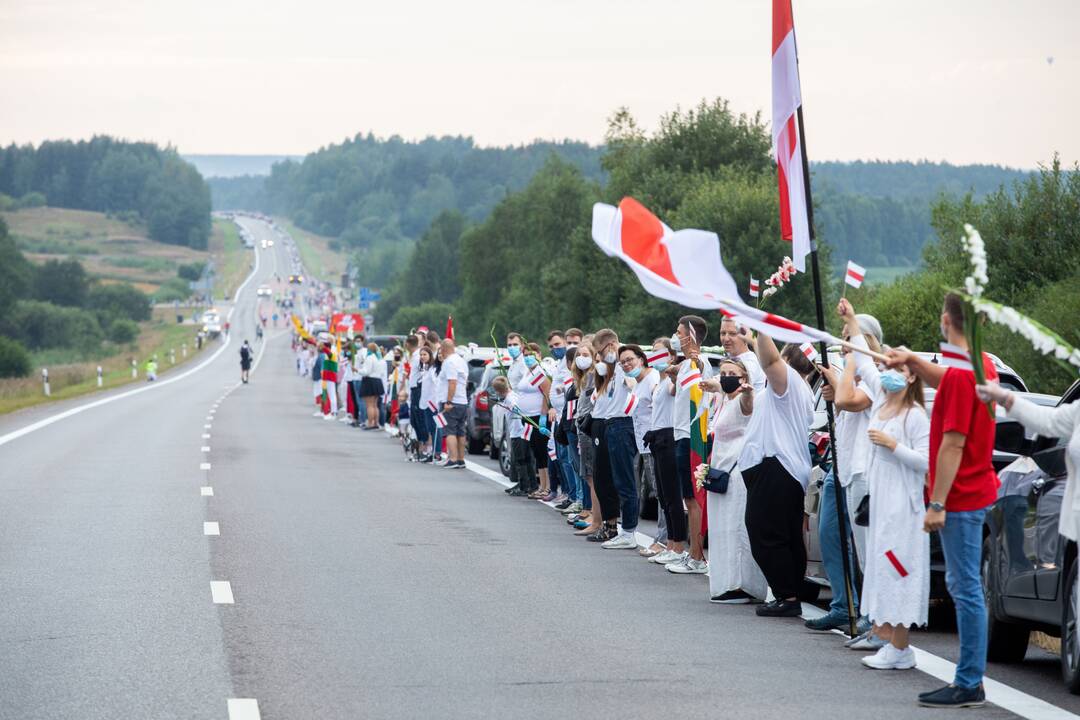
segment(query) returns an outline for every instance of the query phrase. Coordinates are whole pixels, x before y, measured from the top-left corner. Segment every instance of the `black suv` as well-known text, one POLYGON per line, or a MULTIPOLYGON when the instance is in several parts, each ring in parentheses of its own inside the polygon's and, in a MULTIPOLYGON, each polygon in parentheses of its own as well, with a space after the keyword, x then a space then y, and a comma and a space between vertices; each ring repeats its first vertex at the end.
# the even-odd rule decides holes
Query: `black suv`
MULTIPOLYGON (((988 608, 988 660, 1000 662, 1019 662, 1025 657, 1031 631, 1036 630, 1061 639, 1061 666, 1064 683, 1071 693, 1080 694, 1080 639, 1077 632, 1077 544, 1058 533, 1058 522, 1066 485, 1065 451, 1069 438, 1028 437, 1019 422, 999 421, 995 446, 998 451, 1018 454, 1019 458, 998 472, 1001 482, 998 499, 989 511, 984 532, 982 580, 988 608)), ((1080 400, 1080 381, 1076 381, 1062 397, 1058 405, 1080 400)))

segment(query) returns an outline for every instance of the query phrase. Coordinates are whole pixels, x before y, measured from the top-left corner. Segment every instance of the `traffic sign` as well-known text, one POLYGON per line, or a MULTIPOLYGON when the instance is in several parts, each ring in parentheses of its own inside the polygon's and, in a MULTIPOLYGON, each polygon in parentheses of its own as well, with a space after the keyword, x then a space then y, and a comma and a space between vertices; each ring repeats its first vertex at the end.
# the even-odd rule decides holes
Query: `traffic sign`
POLYGON ((368 301, 362 300, 359 303, 359 309, 364 310, 370 309, 370 304, 368 301))

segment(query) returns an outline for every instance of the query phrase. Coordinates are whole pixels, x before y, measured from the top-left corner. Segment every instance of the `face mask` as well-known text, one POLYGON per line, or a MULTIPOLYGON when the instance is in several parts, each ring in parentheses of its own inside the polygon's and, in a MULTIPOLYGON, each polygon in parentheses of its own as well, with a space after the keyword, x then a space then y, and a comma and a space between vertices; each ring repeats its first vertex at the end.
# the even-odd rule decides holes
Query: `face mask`
POLYGON ((732 393, 739 389, 742 383, 741 378, 734 376, 721 376, 720 379, 721 388, 724 393, 732 393))
POLYGON ((601 363, 596 366, 596 372, 600 377, 606 376, 608 368, 606 364, 601 363))
POLYGON ((673 351, 677 353, 681 351, 682 347, 680 338, 677 334, 673 334, 670 339, 670 343, 673 351))
POLYGON ((535 357, 531 355, 525 356, 524 360, 524 364, 529 368, 533 368, 537 365, 537 361, 535 357))
POLYGON ((584 355, 577 355, 574 361, 577 368, 583 371, 589 369, 592 365, 592 358, 584 355))
POLYGON ((642 368, 640 367, 637 367, 625 372, 625 375, 631 378, 637 378, 641 374, 642 368))
POLYGON ((613 351, 609 351, 604 357, 604 361, 609 364, 614 364, 617 359, 617 354, 613 351))
POLYGON ((883 389, 890 394, 899 392, 903 390, 907 387, 907 380, 899 371, 890 369, 881 374, 880 379, 883 389))
POLYGON ((508 346, 508 353, 512 359, 516 359, 520 356, 521 352, 521 348, 518 346, 508 346))
POLYGON ((568 348, 562 347, 558 348, 553 348, 551 352, 553 357, 557 360, 562 360, 565 356, 567 349, 568 348))
POLYGON ((566 347, 568 348, 566 349, 576 348, 578 347, 578 343, 568 343, 566 347))
POLYGON ((657 360, 652 363, 652 367, 659 372, 663 372, 669 365, 669 361, 666 359, 661 360, 657 360))

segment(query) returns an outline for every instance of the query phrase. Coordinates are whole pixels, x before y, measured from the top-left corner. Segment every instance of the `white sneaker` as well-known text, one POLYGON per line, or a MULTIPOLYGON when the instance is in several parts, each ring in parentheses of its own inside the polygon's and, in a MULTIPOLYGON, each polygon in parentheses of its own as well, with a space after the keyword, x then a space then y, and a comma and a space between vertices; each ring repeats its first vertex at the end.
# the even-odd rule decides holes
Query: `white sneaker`
POLYGON ((601 547, 605 549, 637 549, 637 544, 634 533, 620 533, 616 537, 601 544, 601 547))
POLYGON ((324 414, 322 412, 317 410, 313 413, 313 417, 320 417, 324 414))
POLYGON ((577 514, 582 512, 583 508, 581 503, 575 502, 564 510, 562 512, 563 514, 568 516, 577 514))
POLYGON ((915 654, 910 647, 900 651, 889 643, 883 646, 873 655, 861 658, 863 664, 872 669, 887 670, 892 669, 899 670, 910 669, 916 666, 915 654))
POLYGON ((323 419, 327 421, 332 421, 335 419, 333 415, 328 414, 323 416, 323 419))
POLYGON ((688 556, 684 562, 676 564, 670 564, 666 566, 667 571, 677 574, 707 574, 708 570, 708 565, 707 561, 693 559, 688 556))
POLYGON ((665 550, 655 556, 649 558, 649 562, 664 565, 671 563, 682 562, 687 556, 687 552, 678 553, 671 550, 665 550))

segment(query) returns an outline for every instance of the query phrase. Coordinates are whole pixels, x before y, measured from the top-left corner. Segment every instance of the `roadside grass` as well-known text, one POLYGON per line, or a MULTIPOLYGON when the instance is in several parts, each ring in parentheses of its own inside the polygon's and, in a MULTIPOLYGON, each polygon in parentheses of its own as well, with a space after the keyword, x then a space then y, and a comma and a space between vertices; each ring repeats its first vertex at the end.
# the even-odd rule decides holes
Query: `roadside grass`
POLYGON ((225 296, 231 299, 247 274, 253 259, 249 251, 244 248, 236 226, 231 220, 215 217, 209 242, 210 254, 214 260, 216 272, 215 294, 219 297, 225 296))
POLYGON ((154 308, 151 321, 140 323, 139 339, 131 345, 117 346, 108 343, 97 358, 82 357, 67 351, 50 350, 34 354, 34 371, 29 378, 0 379, 0 415, 24 408, 84 395, 98 390, 96 371, 98 364, 103 368, 103 388, 110 388, 136 382, 145 382, 145 363, 152 356, 157 355, 159 376, 166 375, 172 369, 192 360, 206 351, 208 347, 215 347, 217 341, 206 342, 200 352, 196 350, 195 336, 199 327, 190 320, 200 308, 182 308, 186 321, 181 324, 175 322, 177 311, 172 308, 154 308), (44 397, 41 373, 42 367, 48 367, 51 392, 49 397, 44 397), (131 375, 131 361, 136 359, 138 376, 134 380, 131 375), (170 350, 175 350, 175 366, 170 361, 170 350), (183 346, 187 343, 187 357, 183 356, 183 346))
POLYGON ((275 222, 289 233, 295 241, 303 263, 308 272, 321 279, 336 285, 340 283, 340 279, 346 268, 348 260, 347 256, 343 253, 335 251, 330 248, 331 238, 318 235, 299 228, 283 217, 274 217, 275 222))
POLYGON ((43 263, 48 260, 73 257, 81 261, 90 276, 106 282, 129 282, 150 294, 175 275, 180 264, 206 260, 207 255, 204 251, 160 243, 147 239, 144 228, 95 212, 46 207, 0 213, 17 245, 33 263, 43 263))

